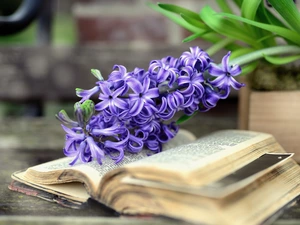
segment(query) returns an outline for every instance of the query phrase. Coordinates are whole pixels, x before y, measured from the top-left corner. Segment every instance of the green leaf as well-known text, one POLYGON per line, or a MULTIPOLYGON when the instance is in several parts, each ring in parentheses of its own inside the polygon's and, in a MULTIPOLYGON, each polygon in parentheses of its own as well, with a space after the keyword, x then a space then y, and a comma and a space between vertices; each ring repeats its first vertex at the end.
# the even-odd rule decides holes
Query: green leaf
MULTIPOLYGON (((182 18, 179 15, 175 14, 174 13, 164 9, 155 4, 148 2, 147 5, 154 10, 162 14, 174 22, 188 30, 192 32, 193 33, 198 33, 203 31, 203 30, 192 25, 187 22, 182 18)), ((200 17, 197 14, 198 18, 200 17)))
POLYGON ((269 48, 256 50, 251 52, 247 54, 244 54, 238 57, 231 60, 230 62, 233 64, 244 65, 249 63, 260 59, 267 55, 268 56, 274 55, 293 54, 300 54, 300 48, 299 46, 287 45, 284 45, 280 46, 274 46, 269 48))
POLYGON ((177 125, 181 124, 186 121, 190 119, 195 115, 196 115, 197 112, 194 112, 191 116, 185 115, 181 116, 176 122, 177 125))
POLYGON ((242 68, 242 73, 239 75, 245 75, 250 73, 255 70, 258 65, 258 61, 254 61, 256 62, 253 62, 243 67, 242 68))
POLYGON ((240 8, 241 8, 243 1, 244 0, 233 0, 237 7, 240 8))
POLYGON ((96 69, 91 69, 91 73, 100 81, 103 81, 104 80, 103 76, 102 76, 100 71, 96 69))
POLYGON ((206 50, 206 51, 209 55, 213 55, 220 50, 225 48, 228 45, 233 42, 234 42, 234 39, 230 38, 224 38, 224 39, 211 46, 211 47, 206 50))
POLYGON ((161 8, 174 13, 181 14, 185 14, 187 16, 196 20, 199 20, 200 18, 198 14, 192 11, 182 7, 176 5, 170 4, 158 3, 157 5, 161 8))
POLYGON ((298 8, 297 8, 295 3, 291 0, 269 0, 269 1, 272 6, 282 17, 293 29, 299 33, 300 33, 300 14, 298 8))
POLYGON ((278 26, 287 28, 286 27, 283 23, 266 8, 262 2, 261 6, 258 11, 258 15, 264 15, 265 19, 266 19, 265 23, 269 23, 269 24, 278 26))
POLYGON ((255 49, 249 48, 242 48, 232 51, 230 58, 231 60, 236 58, 240 56, 248 54, 254 51, 255 51, 255 49))
POLYGON ((193 34, 189 36, 182 41, 184 43, 192 41, 198 38, 202 38, 201 37, 208 32, 205 31, 203 32, 201 32, 193 34))
POLYGON ((229 6, 229 5, 226 0, 216 0, 216 2, 219 6, 219 8, 220 8, 222 12, 231 13, 233 13, 230 7, 229 6))
POLYGON ((254 20, 257 12, 257 10, 261 2, 261 0, 252 0, 248 1, 244 0, 242 3, 241 9, 241 13, 243 17, 252 20, 254 20))
MULTIPOLYGON (((207 6, 206 6, 201 9, 200 15, 201 19, 206 22, 206 23, 210 28, 218 33, 236 40, 242 41, 250 45, 257 47, 261 46, 259 45, 261 44, 257 43, 255 39, 252 39, 248 32, 240 26, 238 27, 233 23, 231 21, 227 20, 222 16, 221 15, 216 13, 211 7, 207 6)), ((228 15, 232 15, 230 14, 225 14, 228 15)))
POLYGON ((182 14, 179 15, 185 20, 185 21, 194 26, 205 30, 210 30, 210 29, 206 24, 201 21, 200 16, 198 20, 195 19, 187 16, 188 15, 182 14))
POLYGON ((273 25, 266 24, 250 20, 246 19, 242 17, 226 13, 219 13, 219 15, 222 15, 228 18, 233 20, 237 20, 260 28, 268 31, 273 32, 280 36, 289 40, 298 45, 300 45, 300 36, 297 32, 281 27, 273 25))
POLYGON ((277 65, 281 65, 290 63, 300 59, 300 55, 294 55, 290 56, 280 57, 269 56, 265 55, 264 58, 270 63, 277 65))

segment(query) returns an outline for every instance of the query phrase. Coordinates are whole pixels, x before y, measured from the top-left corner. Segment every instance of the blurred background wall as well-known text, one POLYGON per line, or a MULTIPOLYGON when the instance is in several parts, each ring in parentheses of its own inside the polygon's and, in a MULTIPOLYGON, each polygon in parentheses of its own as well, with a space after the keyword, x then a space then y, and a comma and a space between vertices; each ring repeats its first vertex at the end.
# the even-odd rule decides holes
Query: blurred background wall
MULTIPOLYGON (((43 41, 41 37, 45 33, 45 29, 40 22, 46 11, 41 10, 37 19, 21 32, 6 36, 0 36, 0 116, 46 116, 53 117, 56 112, 63 107, 72 110, 74 102, 78 101, 74 88, 79 87, 86 89, 92 88, 96 80, 90 73, 91 68, 100 69, 103 75, 107 76, 111 71, 114 64, 121 64, 131 70, 135 67, 147 68, 149 62, 154 59, 158 59, 168 55, 179 56, 182 51, 188 50, 189 46, 197 45, 204 49, 210 45, 201 40, 197 40, 190 43, 182 43, 183 39, 191 34, 148 7, 145 0, 43 0, 48 4, 46 14, 50 12, 51 26, 48 30, 50 39, 49 43, 43 41)), ((204 4, 214 5, 214 2, 207 0, 166 0, 165 3, 177 4, 198 12, 204 4)), ((22 0, 0 0, 0 16, 11 15, 22 2, 22 0)))

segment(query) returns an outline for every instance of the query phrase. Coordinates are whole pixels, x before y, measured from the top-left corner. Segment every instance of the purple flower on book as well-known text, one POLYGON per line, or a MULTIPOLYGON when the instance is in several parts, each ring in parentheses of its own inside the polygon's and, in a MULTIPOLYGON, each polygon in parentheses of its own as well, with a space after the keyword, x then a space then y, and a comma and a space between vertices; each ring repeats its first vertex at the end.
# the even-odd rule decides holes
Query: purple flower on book
POLYGON ((66 141, 64 149, 64 153, 65 155, 70 157, 74 157, 74 158, 70 163, 70 165, 74 165, 77 160, 80 159, 80 161, 86 163, 86 162, 90 162, 93 158, 97 159, 98 163, 102 165, 102 159, 104 156, 104 151, 94 142, 93 138, 85 135, 82 130, 77 130, 75 131, 63 125, 62 126, 66 133, 66 141))
POLYGON ((182 111, 189 116, 199 111, 207 111, 216 106, 218 101, 227 97, 231 87, 237 89, 243 86, 234 79, 241 71, 239 65, 229 66, 229 53, 223 58, 221 67, 214 64, 208 54, 198 47, 191 47, 189 51, 184 52, 179 58, 169 56, 158 60, 152 60, 147 70, 138 67, 129 72, 123 65, 115 65, 107 80, 104 80, 99 70, 91 69, 92 74, 98 79, 95 87, 89 90, 76 89, 76 95, 82 99, 74 105, 75 120, 70 119, 65 111, 61 111, 55 116, 64 124, 63 128, 66 133, 66 140, 64 150, 64 154, 73 158, 72 165, 78 161, 85 163, 95 159, 100 165, 105 157, 109 157, 117 163, 123 160, 125 153, 137 154, 145 148, 151 150, 149 154, 161 152, 163 144, 174 138, 178 131, 179 127, 172 119, 177 111, 182 111), (98 102, 94 103, 90 98, 98 93, 98 102))

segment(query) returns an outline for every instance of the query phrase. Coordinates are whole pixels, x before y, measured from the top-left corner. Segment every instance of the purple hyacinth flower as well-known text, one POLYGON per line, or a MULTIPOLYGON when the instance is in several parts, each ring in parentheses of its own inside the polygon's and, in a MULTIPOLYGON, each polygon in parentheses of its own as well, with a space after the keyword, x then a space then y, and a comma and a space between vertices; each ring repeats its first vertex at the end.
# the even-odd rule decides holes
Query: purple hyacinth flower
POLYGON ((155 77, 156 82, 158 83, 162 83, 166 81, 167 81, 169 86, 171 87, 175 81, 177 76, 178 70, 176 67, 173 67, 175 63, 172 60, 172 64, 168 64, 170 63, 167 59, 163 58, 163 60, 154 60, 150 62, 149 68, 149 72, 152 77, 155 77))
POLYGON ((157 114, 160 118, 164 120, 168 120, 172 118, 175 114, 177 110, 178 109, 171 109, 169 106, 170 102, 170 98, 169 100, 169 104, 168 105, 168 101, 166 97, 162 97, 161 100, 161 104, 159 105, 157 114))
POLYGON ((194 70, 193 67, 188 66, 181 69, 180 76, 179 76, 177 81, 179 86, 184 88, 184 89, 180 91, 183 96, 188 97, 192 95, 196 92, 197 92, 197 95, 201 97, 202 96, 204 92, 204 88, 202 85, 202 83, 204 80, 203 74, 194 70))
POLYGON ((200 72, 204 72, 208 67, 211 61, 211 60, 208 54, 200 48, 197 46, 193 47, 190 47, 190 52, 188 51, 184 52, 180 57, 180 61, 183 65, 184 66, 189 66, 194 68, 198 71, 200 72))
POLYGON ((122 65, 114 65, 113 67, 113 71, 111 73, 108 78, 108 81, 112 81, 115 82, 119 80, 125 80, 129 78, 130 77, 130 73, 128 73, 126 67, 125 67, 122 65))
POLYGON ((103 150, 104 149, 102 149, 96 144, 94 139, 91 137, 87 137, 86 139, 87 145, 89 149, 90 154, 92 159, 96 159, 97 161, 100 165, 102 164, 102 160, 105 156, 105 154, 103 150))
POLYGON ((211 87, 207 86, 205 88, 205 92, 202 98, 202 104, 199 110, 200 111, 205 112, 216 106, 217 102, 221 99, 220 94, 214 91, 211 87))
POLYGON ((74 165, 79 158, 81 162, 85 163, 90 161, 94 158, 97 159, 98 163, 101 164, 101 161, 104 156, 104 151, 97 146, 92 137, 86 137, 84 133, 83 132, 79 132, 79 130, 76 132, 69 128, 62 125, 63 128, 67 134, 66 135, 66 141, 64 149, 64 153, 65 155, 70 157, 74 157, 73 161, 69 163, 71 164, 69 165, 74 165))
POLYGON ((137 153, 141 151, 143 147, 143 142, 142 138, 137 137, 132 135, 130 135, 129 138, 127 145, 128 151, 131 153, 137 153))
POLYGON ((99 111, 104 110, 108 108, 113 115, 117 115, 120 113, 118 109, 123 109, 123 110, 128 108, 128 103, 126 102, 127 101, 118 97, 122 94, 122 93, 125 87, 124 86, 117 89, 113 91, 108 87, 110 86, 108 82, 100 82, 99 85, 102 93, 100 93, 99 98, 102 101, 95 105, 95 110, 99 111))
POLYGON ((135 116, 139 114, 145 106, 149 106, 154 112, 155 110, 154 103, 153 99, 158 97, 159 96, 159 92, 158 88, 150 88, 149 90, 150 84, 150 78, 146 77, 143 82, 143 84, 142 84, 136 79, 132 78, 127 81, 128 86, 131 88, 134 93, 130 94, 129 93, 129 98, 132 105, 129 111, 130 116, 135 116))
POLYGON ((241 73, 241 69, 239 65, 229 65, 229 58, 231 53, 229 52, 223 57, 222 62, 222 64, 223 65, 219 66, 213 63, 211 64, 209 69, 208 70, 209 74, 213 76, 218 77, 210 82, 210 84, 223 90, 226 93, 221 97, 223 98, 227 98, 229 94, 230 90, 230 86, 237 90, 244 86, 245 86, 245 84, 237 82, 234 78, 234 76, 236 76, 240 74, 241 73))
POLYGON ((162 144, 158 139, 157 135, 156 134, 152 134, 150 135, 149 135, 147 139, 144 142, 145 146, 150 150, 155 153, 158 153, 162 151, 162 144))

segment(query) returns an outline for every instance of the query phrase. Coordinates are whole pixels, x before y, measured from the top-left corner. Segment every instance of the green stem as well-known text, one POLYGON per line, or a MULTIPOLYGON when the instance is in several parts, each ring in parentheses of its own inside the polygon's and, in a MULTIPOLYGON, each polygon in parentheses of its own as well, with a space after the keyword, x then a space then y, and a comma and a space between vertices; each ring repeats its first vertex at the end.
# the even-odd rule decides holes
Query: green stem
POLYGON ((232 64, 244 65, 256 60, 263 58, 266 56, 274 55, 289 54, 300 54, 300 47, 296 46, 288 45, 284 46, 279 46, 267 48, 255 51, 241 56, 230 61, 231 65, 232 64))
POLYGON ((220 50, 223 49, 229 44, 235 41, 234 40, 233 38, 226 38, 222 40, 213 45, 205 51, 210 55, 213 55, 220 50))

